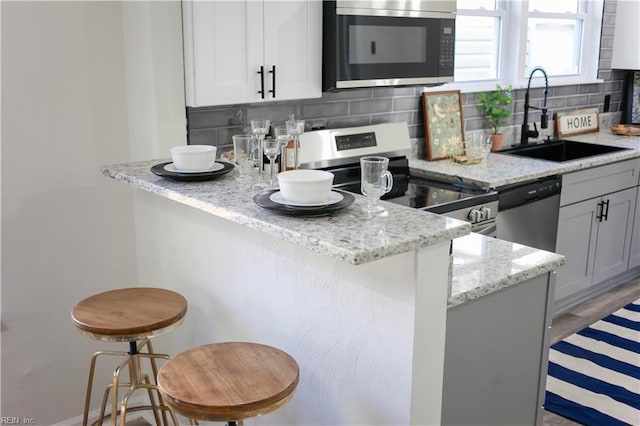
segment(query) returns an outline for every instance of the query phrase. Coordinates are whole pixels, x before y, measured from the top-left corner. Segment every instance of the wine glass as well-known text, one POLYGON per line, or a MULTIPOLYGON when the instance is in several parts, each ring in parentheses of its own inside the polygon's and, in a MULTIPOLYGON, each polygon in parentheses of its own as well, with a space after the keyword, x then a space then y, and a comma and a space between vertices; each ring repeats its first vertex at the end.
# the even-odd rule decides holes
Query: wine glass
POLYGON ((281 141, 280 152, 281 157, 280 160, 280 171, 286 171, 289 167, 286 166, 287 146, 291 138, 290 137, 285 124, 278 125, 274 126, 273 125, 274 135, 277 140, 281 136, 285 136, 286 140, 281 141))
POLYGON ((299 169, 299 137, 304 133, 305 125, 305 120, 292 120, 294 119, 286 121, 287 130, 289 134, 294 141, 294 163, 293 167, 295 170, 299 169))
POLYGON ((370 216, 384 212, 384 207, 377 205, 382 195, 389 192, 392 188, 393 184, 393 178, 391 174, 388 170, 389 159, 385 157, 373 156, 362 157, 360 161, 361 165, 361 193, 367 197, 367 204, 361 209, 370 216))
POLYGON ((278 136, 277 140, 269 138, 263 140, 263 146, 265 154, 269 160, 270 172, 270 178, 269 189, 276 188, 276 184, 275 180, 276 176, 275 171, 275 164, 274 162, 279 152, 282 141, 288 140, 288 136, 278 136))
POLYGON ((251 120, 251 124, 252 132, 257 136, 258 140, 258 182, 254 186, 258 188, 263 189, 267 186, 263 179, 263 174, 264 162, 263 157, 264 153, 263 146, 263 142, 265 135, 269 132, 270 124, 270 120, 260 119, 251 120))

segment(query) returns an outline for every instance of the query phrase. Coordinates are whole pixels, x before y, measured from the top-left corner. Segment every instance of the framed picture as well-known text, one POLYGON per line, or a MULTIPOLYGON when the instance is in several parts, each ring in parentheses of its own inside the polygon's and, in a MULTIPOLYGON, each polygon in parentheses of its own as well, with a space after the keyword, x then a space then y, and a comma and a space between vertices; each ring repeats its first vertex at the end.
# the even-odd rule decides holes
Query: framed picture
POLYGON ((627 100, 626 111, 625 124, 640 124, 640 71, 629 71, 627 79, 627 100))
POLYGON ((424 92, 422 98, 424 115, 425 133, 427 149, 427 157, 429 161, 450 158, 455 155, 461 155, 464 151, 464 142, 463 117, 461 103, 461 93, 458 89, 449 91, 433 92, 424 92))

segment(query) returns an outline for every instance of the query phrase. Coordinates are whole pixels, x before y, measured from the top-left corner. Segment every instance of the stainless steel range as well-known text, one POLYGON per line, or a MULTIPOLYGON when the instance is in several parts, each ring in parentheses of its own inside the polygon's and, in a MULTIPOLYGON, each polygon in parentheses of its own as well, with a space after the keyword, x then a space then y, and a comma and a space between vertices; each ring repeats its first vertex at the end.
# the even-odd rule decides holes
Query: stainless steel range
POLYGON ((314 131, 303 134, 300 139, 300 151, 301 167, 328 170, 335 174, 334 184, 336 188, 360 194, 360 158, 369 155, 387 156, 390 160, 389 171, 393 174, 394 184, 393 189, 381 198, 387 201, 467 221, 472 224, 472 231, 495 237, 498 206, 498 192, 483 190, 465 185, 442 182, 412 175, 407 161, 411 146, 407 124, 403 122, 337 129, 314 131))

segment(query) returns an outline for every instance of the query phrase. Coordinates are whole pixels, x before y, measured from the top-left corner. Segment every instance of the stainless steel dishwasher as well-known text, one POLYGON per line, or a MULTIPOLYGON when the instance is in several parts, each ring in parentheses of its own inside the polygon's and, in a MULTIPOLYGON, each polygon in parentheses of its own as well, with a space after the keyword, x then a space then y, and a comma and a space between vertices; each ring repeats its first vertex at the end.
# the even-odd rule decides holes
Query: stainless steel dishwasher
POLYGON ((497 226, 497 238, 549 251, 555 251, 561 188, 561 176, 553 176, 523 183, 505 186, 497 189, 499 196, 498 213, 496 222, 497 226))

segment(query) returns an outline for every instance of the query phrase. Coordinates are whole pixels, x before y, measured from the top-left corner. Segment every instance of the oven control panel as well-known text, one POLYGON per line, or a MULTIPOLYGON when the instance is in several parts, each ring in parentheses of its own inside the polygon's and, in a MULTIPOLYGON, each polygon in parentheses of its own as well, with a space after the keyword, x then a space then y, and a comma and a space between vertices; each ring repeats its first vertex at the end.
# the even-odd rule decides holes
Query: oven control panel
POLYGON ((337 151, 341 151, 353 149, 357 149, 377 146, 376 136, 375 132, 367 132, 365 133, 352 134, 342 135, 336 135, 335 137, 336 147, 337 151))
POLYGON ((315 169, 339 166, 347 164, 359 164, 359 160, 362 156, 379 155, 391 158, 395 157, 406 156, 410 153, 411 144, 407 122, 392 122, 358 127, 335 129, 328 129, 306 132, 300 136, 300 160, 301 168, 308 168, 315 169))

